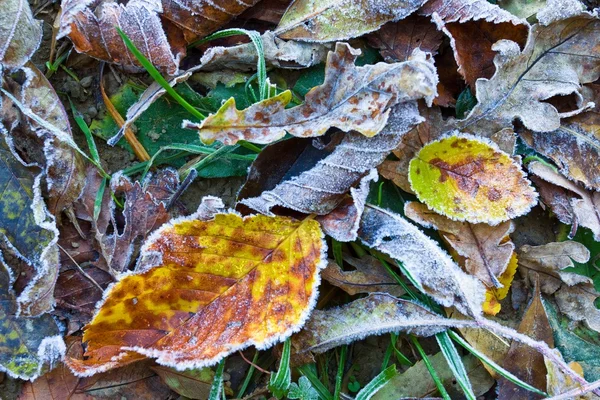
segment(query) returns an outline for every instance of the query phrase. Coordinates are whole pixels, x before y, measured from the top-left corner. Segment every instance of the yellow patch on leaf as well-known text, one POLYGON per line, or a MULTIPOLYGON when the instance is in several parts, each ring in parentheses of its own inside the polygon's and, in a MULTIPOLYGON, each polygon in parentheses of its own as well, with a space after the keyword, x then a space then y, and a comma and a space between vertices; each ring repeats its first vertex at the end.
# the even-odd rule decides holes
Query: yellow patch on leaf
POLYGON ((504 152, 491 142, 481 140, 472 135, 455 134, 432 142, 423 147, 411 161, 409 168, 409 181, 418 198, 433 210, 455 220, 476 223, 482 222, 494 225, 527 213, 537 200, 537 195, 519 166, 504 152))
POLYGON ((300 329, 310 312, 317 294, 319 270, 324 262, 325 246, 319 224, 310 218, 300 221, 284 217, 268 217, 260 215, 243 218, 234 214, 218 214, 212 221, 181 220, 160 229, 144 247, 142 260, 160 259, 160 265, 123 278, 113 286, 94 318, 84 329, 83 341, 88 344, 84 360, 68 359, 69 366, 77 375, 86 375, 121 366, 147 356, 157 358, 158 363, 180 369, 201 367, 213 364, 232 352, 250 345, 264 348, 300 329))
POLYGON ((485 300, 482 307, 485 314, 496 315, 501 309, 500 301, 504 299, 507 295, 515 275, 518 264, 517 254, 513 252, 511 258, 505 271, 499 276, 498 280, 504 286, 501 288, 487 288, 485 296, 485 300))

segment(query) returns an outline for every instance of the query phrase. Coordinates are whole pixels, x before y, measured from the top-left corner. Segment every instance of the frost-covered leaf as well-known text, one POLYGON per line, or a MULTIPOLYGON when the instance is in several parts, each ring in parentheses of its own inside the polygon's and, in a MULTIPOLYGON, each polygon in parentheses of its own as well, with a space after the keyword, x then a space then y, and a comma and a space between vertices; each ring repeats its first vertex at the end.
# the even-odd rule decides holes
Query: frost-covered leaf
MULTIPOLYGON (((516 341, 513 341, 504 361, 503 367, 523 381, 543 391, 546 387, 546 372, 544 356, 534 349, 516 341)), ((548 346, 553 347, 554 343, 551 327, 542 302, 538 283, 533 298, 526 311, 519 325, 518 331, 527 335, 536 340, 545 342, 548 346)), ((509 381, 505 378, 499 378, 498 398, 520 398, 522 397, 536 399, 543 397, 533 394, 527 390, 509 381)))
POLYGON ((58 327, 49 313, 35 318, 17 317, 17 307, 15 295, 12 291, 13 275, 0 263, 0 323, 0 371, 5 372, 11 377, 23 379, 34 379, 40 375, 43 370, 61 358, 65 352, 65 346, 58 327))
POLYGON ((15 70, 21 68, 31 57, 38 48, 42 39, 42 26, 43 22, 40 20, 35 20, 28 2, 24 0, 4 0, 0 5, 0 68, 3 66, 9 70, 15 70))
POLYGON ((407 217, 424 226, 436 228, 442 237, 458 255, 467 272, 477 277, 488 287, 502 287, 498 278, 506 269, 514 249, 514 245, 508 236, 514 229, 511 222, 505 222, 495 226, 454 221, 430 210, 423 203, 411 202, 405 205, 405 213, 407 217))
MULTIPOLYGON (((281 68, 306 68, 324 62, 328 52, 333 46, 322 44, 312 44, 283 40, 275 36, 273 32, 267 31, 261 35, 263 45, 265 62, 268 67, 281 68)), ((203 71, 214 71, 230 69, 246 71, 255 70, 258 58, 254 44, 250 43, 229 47, 213 47, 207 50, 202 56, 199 69, 203 71)))
POLYGON ((512 125, 513 120, 518 119, 529 129, 540 132, 549 132, 560 128, 560 119, 581 111, 588 106, 582 96, 582 84, 593 82, 600 77, 600 63, 598 59, 589 55, 597 51, 600 38, 597 34, 600 24, 600 20, 588 13, 580 16, 558 21, 547 26, 535 25, 531 29, 527 43, 522 52, 514 41, 500 41, 491 48, 499 53, 495 58, 496 73, 489 79, 479 79, 476 84, 476 92, 478 103, 467 117, 458 124, 459 129, 475 133, 496 132, 512 125), (546 101, 555 96, 565 96, 574 94, 578 99, 577 110, 563 113, 546 101))
POLYGON ((306 376, 300 376, 298 383, 292 383, 289 390, 287 396, 289 399, 310 400, 319 400, 319 395, 315 388, 311 384, 306 376))
POLYGON ((430 16, 432 21, 450 38, 450 43, 461 75, 471 87, 475 89, 475 83, 478 78, 490 78, 495 70, 493 62, 495 53, 492 49, 492 45, 499 40, 511 40, 522 46, 526 41, 529 28, 527 23, 486 0, 433 0, 426 3, 419 12, 420 14, 430 16))
POLYGON ((409 15, 418 9, 426 1, 420 0, 378 1, 374 0, 295 0, 288 8, 282 18, 275 32, 278 36, 287 39, 321 42, 328 42, 353 38, 375 30, 388 21, 397 21, 409 15))
POLYGON ((295 335, 292 342, 299 352, 306 352, 321 353, 338 346, 362 339, 368 336, 384 334, 390 332, 402 332, 414 334, 420 336, 430 336, 445 330, 450 327, 460 326, 462 321, 449 319, 431 312, 423 306, 406 300, 402 300, 388 294, 376 293, 337 308, 325 310, 315 310, 300 333, 295 335))
POLYGON ((397 104, 424 98, 430 102, 436 95, 437 76, 431 60, 427 60, 424 53, 416 52, 410 61, 390 64, 382 63, 357 67, 354 63, 360 52, 344 43, 337 43, 335 51, 328 53, 324 83, 308 92, 302 105, 285 109, 292 97, 291 92, 286 91, 274 97, 261 101, 242 111, 237 110, 234 98, 229 100, 216 112, 198 124, 185 121, 184 126, 198 129, 201 138, 206 144, 218 140, 226 144, 232 144, 241 139, 256 143, 271 143, 281 138, 287 133, 299 137, 309 137, 322 136, 330 127, 336 127, 346 132, 355 130, 370 138, 382 130, 388 120, 391 107, 397 104))
POLYGON ((593 233, 596 241, 600 241, 600 192, 586 190, 578 185, 570 181, 547 165, 537 161, 528 164, 528 170, 540 179, 536 180, 536 184, 546 184, 540 187, 540 192, 542 201, 555 212, 560 221, 564 223, 573 225, 572 232, 574 235, 579 225, 590 229, 593 233))
POLYGON ((537 196, 520 167, 491 141, 486 141, 471 135, 466 135, 455 132, 451 135, 430 143, 421 149, 410 162, 409 181, 418 198, 429 207, 437 212, 457 221, 467 221, 473 223, 497 224, 527 213, 536 204, 537 196))
MULTIPOLYGON (((250 171, 248 181, 240 194, 240 203, 267 215, 274 206, 281 206, 302 212, 323 215, 330 213, 346 198, 346 193, 362 179, 367 182, 376 178, 376 172, 371 170, 381 163, 398 144, 403 134, 421 120, 415 102, 407 102, 393 108, 387 125, 377 136, 370 138, 355 132, 346 133, 341 139, 333 137, 335 141, 320 151, 306 143, 301 157, 289 159, 285 162, 280 162, 281 150, 294 146, 293 139, 271 145, 261 152, 250 171)), ((366 189, 358 187, 353 193, 353 199, 361 199, 366 189)), ((355 233, 356 227, 353 221, 346 221, 355 233)), ((331 216, 325 224, 326 228, 331 223, 335 216, 331 216)), ((333 229, 340 232, 339 226, 333 229)))
POLYGON ((355 270, 343 270, 334 262, 330 260, 328 265, 321 273, 322 278, 331 284, 340 288, 349 294, 354 295, 360 293, 370 293, 379 292, 388 293, 397 297, 402 296, 405 292, 391 276, 382 264, 374 257, 367 255, 360 258, 355 258, 348 255, 344 254, 344 262, 355 268, 355 270))
POLYGON ((325 245, 318 223, 310 218, 300 221, 282 217, 271 218, 259 215, 243 218, 235 214, 217 214, 212 221, 199 220, 201 210, 190 217, 176 220, 155 232, 146 243, 135 274, 124 275, 109 291, 93 320, 84 330, 83 340, 87 343, 86 359, 68 359, 69 365, 77 375, 89 375, 126 364, 146 356, 156 358, 158 363, 179 369, 198 368, 216 363, 225 356, 250 345, 266 348, 288 336, 302 326, 315 302, 320 269, 325 261, 325 245))
POLYGON ((484 287, 479 280, 466 274, 454 262, 436 243, 417 228, 400 216, 389 211, 367 204, 364 211, 359 232, 359 238, 366 245, 388 255, 402 263, 404 268, 410 273, 422 290, 443 306, 449 307, 454 306, 464 314, 471 316, 479 316, 481 312, 481 305, 484 300, 484 287))
MULTIPOLYGON (((554 362, 545 357, 544 359, 547 372, 547 385, 546 392, 551 396, 555 396, 562 395, 572 390, 576 390, 581 388, 581 384, 574 381, 571 377, 567 375, 560 369, 557 366, 554 362)), ((584 395, 580 395, 572 398, 579 400, 590 400, 597 399, 596 395, 590 392, 589 392, 584 395)), ((583 371, 580 364, 576 362, 572 362, 568 364, 574 371, 578 372, 580 376, 583 376, 583 371)), ((554 349, 556 356, 562 359, 562 356, 558 350, 554 349)))
POLYGON ((596 105, 594 109, 561 121, 561 127, 555 131, 548 133, 526 131, 521 133, 521 137, 536 151, 552 159, 557 165, 561 173, 576 182, 583 184, 586 188, 598 191, 600 190, 600 163, 596 162, 600 159, 600 85, 592 85, 593 98, 596 105))
POLYGON ((572 286, 564 285, 555 293, 556 303, 560 311, 574 321, 584 321, 589 328, 594 330, 600 333, 600 310, 595 306, 596 300, 600 297, 600 293, 597 292, 592 283, 580 283, 572 286))
MULTIPOLYGON (((423 361, 419 360, 415 365, 411 367, 403 373, 397 375, 384 386, 380 390, 372 399, 377 400, 399 399, 406 398, 439 398, 437 387, 423 361)), ((467 355, 461 358, 461 359, 475 395, 478 396, 485 394, 494 385, 495 381, 483 367, 480 361, 472 355, 467 355)), ((429 357, 431 363, 451 398, 462 398, 464 395, 458 384, 454 375, 448 365, 444 356, 441 352, 429 357)))

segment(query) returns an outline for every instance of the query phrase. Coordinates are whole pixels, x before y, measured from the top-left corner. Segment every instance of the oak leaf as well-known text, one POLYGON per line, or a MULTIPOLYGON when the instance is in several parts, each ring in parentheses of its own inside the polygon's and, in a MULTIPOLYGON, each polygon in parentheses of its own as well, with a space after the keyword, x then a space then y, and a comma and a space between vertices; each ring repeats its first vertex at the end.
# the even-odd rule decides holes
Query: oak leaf
POLYGON ((42 39, 42 27, 43 21, 39 20, 35 20, 28 2, 23 0, 5 0, 0 6, 0 69, 2 66, 10 70, 15 70, 20 68, 28 61, 38 48, 42 39))
POLYGON ((520 167, 505 153, 498 148, 493 142, 480 139, 471 135, 465 135, 456 132, 424 146, 409 163, 409 181, 418 198, 429 207, 437 212, 457 221, 464 221, 475 223, 497 224, 527 213, 537 202, 537 193, 533 190, 520 167))
POLYGON ((462 313, 470 316, 477 317, 481 314, 481 306, 484 300, 484 287, 479 280, 465 273, 436 243, 417 228, 400 216, 392 212, 367 204, 362 217, 359 238, 364 244, 385 254, 401 262, 421 289, 441 305, 448 307, 454 306, 462 313))
POLYGON ((124 276, 108 293, 93 320, 84 330, 83 340, 87 345, 84 360, 68 359, 68 364, 77 375, 85 376, 117 367, 148 356, 156 359, 159 364, 175 367, 179 370, 207 366, 215 363, 227 355, 250 345, 265 348, 285 338, 302 326, 315 302, 320 269, 325 261, 325 246, 318 223, 310 218, 300 221, 282 217, 271 218, 259 215, 243 218, 235 214, 217 214, 212 221, 196 220, 197 214, 187 218, 177 219, 155 232, 145 244, 136 273, 124 276))
POLYGON ((405 0, 390 2, 379 2, 367 0, 354 1, 350 0, 295 0, 288 8, 282 17, 275 32, 280 38, 320 42, 326 42, 349 39, 374 31, 382 25, 390 21, 397 21, 407 16, 418 9, 426 1, 422 0, 405 0))
POLYGON ((506 270, 515 247, 508 236, 515 229, 510 221, 494 226, 455 221, 431 211, 423 203, 411 202, 405 205, 405 216, 426 227, 432 227, 438 230, 443 238, 458 255, 467 272, 481 280, 489 288, 499 288, 503 286, 497 278, 506 270))
POLYGON ((436 91, 437 77, 431 60, 427 60, 424 53, 417 51, 409 61, 391 64, 381 63, 359 67, 353 65, 360 52, 344 43, 337 43, 334 52, 330 52, 327 58, 324 83, 312 89, 306 95, 304 104, 289 109, 285 108, 292 98, 290 90, 257 103, 242 111, 236 109, 234 97, 227 101, 216 113, 209 116, 200 123, 184 122, 185 127, 198 129, 202 141, 209 144, 217 140, 227 144, 233 144, 242 139, 256 143, 271 143, 281 138, 287 133, 299 137, 309 137, 322 136, 330 127, 336 127, 346 132, 354 130, 368 137, 376 135, 387 123, 391 107, 397 104, 424 98, 429 102, 435 97, 436 91))
POLYGON ((497 42, 491 49, 499 53, 494 60, 497 72, 489 79, 479 79, 476 84, 476 92, 478 103, 466 118, 457 125, 460 130, 476 133, 487 132, 496 132, 512 125, 513 120, 518 119, 529 129, 539 132, 549 132, 560 128, 560 119, 578 113, 589 107, 582 95, 582 84, 593 82, 600 77, 600 64, 597 58, 588 56, 598 51, 599 39, 596 33, 600 25, 600 20, 594 15, 584 13, 579 16, 557 21, 545 26, 537 24, 532 27, 525 48, 521 52, 516 42, 504 40, 497 42), (578 102, 576 110, 563 113, 546 101, 554 96, 566 96, 571 94, 576 96, 578 102))

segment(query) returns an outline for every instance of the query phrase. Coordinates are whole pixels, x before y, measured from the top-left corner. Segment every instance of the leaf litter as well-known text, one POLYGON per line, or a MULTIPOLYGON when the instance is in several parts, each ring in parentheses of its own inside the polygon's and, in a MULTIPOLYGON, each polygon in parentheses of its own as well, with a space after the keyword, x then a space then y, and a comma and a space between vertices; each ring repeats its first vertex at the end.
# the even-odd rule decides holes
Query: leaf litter
POLYGON ((546 2, 463 0, 400 1, 288 0, 197 2, 67 0, 35 6, 23 1, 7 0, 0 5, 1 140, 0 151, 0 278, 3 303, 0 328, 0 389, 10 398, 241 398, 245 396, 310 399, 373 398, 594 398, 600 394, 600 312, 596 306, 600 297, 600 214, 598 156, 598 11, 576 0, 550 0, 546 2))

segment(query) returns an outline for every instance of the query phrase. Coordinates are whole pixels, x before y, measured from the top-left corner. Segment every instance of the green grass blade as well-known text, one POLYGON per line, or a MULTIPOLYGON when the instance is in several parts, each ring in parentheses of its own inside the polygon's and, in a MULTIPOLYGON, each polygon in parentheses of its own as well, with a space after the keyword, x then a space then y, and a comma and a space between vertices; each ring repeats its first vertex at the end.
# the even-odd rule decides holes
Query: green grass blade
POLYGON ((94 222, 98 220, 102 205, 102 202, 106 186, 109 179, 103 178, 98 189, 94 203, 93 218, 94 222))
POLYGON ((208 400, 220 400, 222 389, 223 391, 223 382, 222 378, 224 370, 225 362, 226 359, 223 359, 218 365, 215 374, 211 387, 209 394, 208 400))
POLYGON ((286 395, 291 385, 291 370, 289 365, 291 352, 291 340, 288 338, 284 343, 280 364, 277 373, 271 375, 268 389, 279 399, 286 395))
POLYGON ((249 368, 244 380, 238 391, 237 396, 238 398, 242 398, 249 384, 253 374, 255 370, 254 366, 258 360, 259 352, 260 351, 256 350, 249 368))
POLYGON ((436 339, 441 350, 451 370, 467 399, 472 400, 477 399, 474 393, 467 373, 464 367, 462 360, 450 338, 447 332, 442 332, 437 334, 436 335, 436 339))
POLYGON ((92 159, 99 163, 100 161, 99 153, 91 132, 84 119, 82 115, 75 107, 70 97, 69 96, 69 100, 74 119, 82 132, 83 132, 87 142, 90 153, 92 159))
POLYGON ((336 376, 335 383, 334 400, 340 400, 342 381, 344 373, 344 368, 346 363, 346 359, 348 348, 347 344, 341 347, 341 349, 337 373, 336 376))
POLYGON ((387 368, 370 381, 366 386, 357 393, 355 400, 368 400, 380 389, 388 382, 397 374, 396 367, 395 365, 391 365, 391 366, 387 368))
POLYGON ((496 363, 484 354, 473 347, 459 335, 452 331, 447 332, 451 338, 484 363, 497 373, 516 385, 530 391, 546 397, 548 395, 544 392, 523 381, 496 363))
POLYGON ((424 363, 431 376, 431 377, 435 384, 440 394, 444 400, 451 400, 451 399, 443 384, 424 350, 418 341, 415 336, 410 336, 411 340, 413 344, 421 356, 424 363))
POLYGON ((391 340, 394 352, 397 360, 401 365, 412 366, 413 364, 404 354, 397 349, 396 345, 398 337, 398 333, 391 333, 391 340))
POLYGON ((315 372, 313 370, 311 365, 307 364, 297 368, 300 373, 304 376, 308 378, 311 384, 317 391, 319 395, 322 400, 333 400, 333 396, 331 394, 325 386, 319 379, 315 372))
POLYGON ((341 269, 343 266, 342 243, 334 239, 330 239, 332 240, 332 249, 335 261, 341 269))

